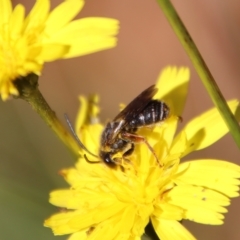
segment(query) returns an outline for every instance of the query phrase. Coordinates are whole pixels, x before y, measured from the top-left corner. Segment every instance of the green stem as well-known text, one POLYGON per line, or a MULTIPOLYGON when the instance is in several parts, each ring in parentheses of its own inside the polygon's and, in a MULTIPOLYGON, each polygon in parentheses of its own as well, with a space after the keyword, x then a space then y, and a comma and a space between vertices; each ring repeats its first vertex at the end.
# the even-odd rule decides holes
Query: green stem
POLYGON ((74 155, 75 157, 79 157, 78 150, 79 152, 79 147, 76 141, 72 135, 70 134, 57 117, 55 113, 50 107, 42 95, 38 88, 38 76, 34 74, 31 74, 23 78, 19 79, 18 79, 14 82, 19 92, 19 94, 18 98, 20 98, 28 102, 32 107, 42 118, 47 124, 55 133, 68 148, 74 155))
POLYGON ((211 98, 213 102, 219 111, 221 115, 229 129, 235 141, 240 149, 240 128, 238 123, 227 104, 222 94, 215 81, 208 68, 196 46, 192 39, 173 6, 169 0, 157 0, 158 3, 176 34, 184 48, 191 60, 195 68, 211 98))

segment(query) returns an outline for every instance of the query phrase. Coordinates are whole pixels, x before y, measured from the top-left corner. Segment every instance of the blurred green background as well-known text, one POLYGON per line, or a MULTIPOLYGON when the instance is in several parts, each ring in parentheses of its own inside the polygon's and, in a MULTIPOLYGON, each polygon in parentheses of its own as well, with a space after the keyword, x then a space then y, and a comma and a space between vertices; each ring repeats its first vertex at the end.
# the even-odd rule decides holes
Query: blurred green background
MULTIPOLYGON (((101 98, 101 115, 103 122, 114 117, 118 110, 119 101, 127 103, 144 89, 154 83, 161 69, 167 65, 184 65, 191 68, 191 78, 189 95, 183 117, 183 125, 191 118, 212 106, 210 99, 180 44, 155 1, 123 0, 87 0, 84 8, 78 17, 97 16, 113 17, 120 20, 121 24, 118 46, 114 49, 78 58, 46 64, 40 79, 40 89, 48 102, 64 122, 63 114, 67 112, 71 119, 75 118, 78 107, 77 95, 82 94, 99 93, 101 98)), ((60 169, 73 166, 74 162, 69 152, 27 103, 20 100, 11 100, 4 103, 0 101, 0 157, 0 240, 21 240, 32 239, 37 240, 66 239, 67 237, 54 237, 49 229, 43 227, 43 221, 58 210, 48 203, 49 192, 54 189, 67 187, 67 185, 58 173, 60 169)), ((209 1, 205 0, 199 1, 174 0, 173 3, 197 45, 224 95, 227 99, 236 98, 240 99, 240 27, 239 2, 232 0, 209 1)), ((186 222, 188 229, 200 240, 235 240, 240 239, 240 198, 233 200, 223 226, 207 226, 186 222)), ((225 159, 240 164, 240 153, 231 136, 227 135, 216 144, 207 149, 192 154, 187 158, 212 158, 225 159)), ((12 1, 14 5, 20 2, 24 4, 28 10, 34 5, 34 0, 12 1)), ((63 1, 51 1, 53 7, 63 1)))

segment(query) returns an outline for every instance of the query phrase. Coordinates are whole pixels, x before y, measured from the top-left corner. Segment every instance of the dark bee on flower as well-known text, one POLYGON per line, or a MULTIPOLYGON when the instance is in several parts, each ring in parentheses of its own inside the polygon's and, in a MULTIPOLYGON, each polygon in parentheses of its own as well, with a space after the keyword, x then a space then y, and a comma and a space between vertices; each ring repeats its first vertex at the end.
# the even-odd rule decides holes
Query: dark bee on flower
MULTIPOLYGON (((133 153, 135 144, 138 143, 144 143, 154 155, 160 166, 160 164, 152 146, 148 143, 147 139, 143 136, 138 135, 138 130, 143 127, 148 127, 156 124, 162 122, 169 117, 170 110, 166 103, 162 101, 153 98, 157 91, 157 89, 154 84, 145 90, 126 106, 112 121, 108 122, 101 135, 99 155, 98 156, 90 152, 82 143, 78 138, 74 132, 69 121, 67 117, 66 118, 71 128, 71 129, 79 143, 79 144, 86 152, 95 157, 101 159, 104 163, 110 167, 115 167, 120 164, 122 160, 127 159, 127 157, 133 153), (117 153, 121 153, 122 157, 114 157, 117 153)), ((85 154, 84 157, 90 163, 99 163, 99 161, 90 161, 85 154)))
POLYGON ((153 98, 157 91, 156 85, 152 85, 144 91, 139 95, 122 110, 112 121, 108 123, 103 131, 101 136, 100 149, 99 155, 103 162, 105 162, 108 166, 113 167, 120 163, 120 158, 114 158, 115 153, 121 152, 123 160, 128 158, 126 157, 133 153, 135 143, 145 143, 149 149, 154 155, 158 162, 157 157, 152 147, 144 137, 137 134, 139 128, 151 126, 163 121, 169 116, 170 110, 168 106, 162 101, 154 99, 153 98))

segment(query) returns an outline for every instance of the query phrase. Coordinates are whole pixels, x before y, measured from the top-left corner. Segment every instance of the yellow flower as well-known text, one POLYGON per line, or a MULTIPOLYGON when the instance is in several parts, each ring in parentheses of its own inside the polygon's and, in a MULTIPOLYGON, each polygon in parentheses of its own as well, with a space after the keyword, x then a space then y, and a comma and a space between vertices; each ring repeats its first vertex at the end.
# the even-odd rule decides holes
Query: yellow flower
POLYGON ((87 54, 114 47, 116 44, 116 38, 114 37, 118 31, 118 21, 114 19, 94 17, 73 20, 83 7, 85 0, 67 0, 50 12, 50 0, 38 0, 26 18, 25 17, 25 7, 19 3, 13 10, 11 0, 0 0, 0 7, 1 11, 0 18, 0 95, 4 101, 11 95, 18 95, 18 91, 12 82, 18 78, 26 76, 30 73, 34 73, 40 75, 44 62, 47 62, 62 58, 70 58, 87 54))
MULTIPOLYGON (((191 121, 175 136, 179 118, 173 115, 180 116, 185 101, 189 79, 189 70, 185 68, 176 68, 168 67, 160 75, 157 85, 159 90, 155 97, 164 100, 171 107, 172 115, 163 125, 157 125, 152 129, 142 129, 138 132, 145 137, 154 149, 162 166, 159 166, 154 156, 144 144, 136 144, 133 154, 129 156, 128 161, 123 161, 123 168, 112 169, 103 163, 91 164, 81 157, 74 168, 62 170, 62 174, 71 187, 67 189, 53 191, 50 196, 51 203, 65 210, 54 215, 45 221, 45 226, 52 228, 55 235, 71 234, 69 240, 91 240, 95 239, 116 240, 139 240, 142 235, 147 224, 151 221, 156 232, 161 240, 192 240, 196 238, 178 221, 185 219, 204 224, 218 225, 223 223, 224 215, 232 197, 237 197, 240 183, 240 166, 223 160, 209 159, 201 159, 180 163, 181 158, 193 151, 202 149, 212 144, 228 132, 226 125, 215 108, 204 113, 191 121)), ((79 114, 77 124, 79 137, 91 152, 97 153, 99 149, 99 140, 103 127, 97 120, 98 108, 96 107, 97 99, 88 101, 81 96, 82 109, 79 114)), ((230 109, 236 114, 238 102, 234 100, 229 102, 230 109)), ((90 161, 99 161, 81 149, 81 155, 85 153, 90 161)))

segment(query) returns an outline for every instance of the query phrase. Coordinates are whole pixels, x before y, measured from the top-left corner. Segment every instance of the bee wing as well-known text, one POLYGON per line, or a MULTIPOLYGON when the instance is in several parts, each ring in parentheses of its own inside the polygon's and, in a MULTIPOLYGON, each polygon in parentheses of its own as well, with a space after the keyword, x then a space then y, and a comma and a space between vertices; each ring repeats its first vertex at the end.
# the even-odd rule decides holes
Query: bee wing
POLYGON ((140 114, 142 111, 151 100, 156 93, 157 91, 157 87, 156 89, 155 85, 153 85, 151 86, 145 90, 140 94, 133 100, 116 116, 114 120, 115 121, 125 120, 125 124, 123 125, 127 125, 132 119, 133 118, 140 114))

